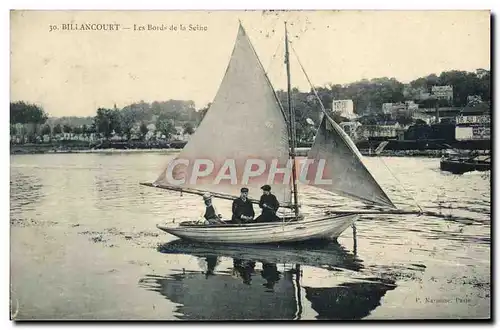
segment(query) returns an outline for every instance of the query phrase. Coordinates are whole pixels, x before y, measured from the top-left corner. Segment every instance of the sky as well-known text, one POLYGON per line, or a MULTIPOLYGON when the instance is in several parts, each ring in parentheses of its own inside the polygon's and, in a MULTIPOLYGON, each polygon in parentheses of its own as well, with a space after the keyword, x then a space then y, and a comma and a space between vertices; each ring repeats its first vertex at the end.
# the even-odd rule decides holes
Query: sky
MULTIPOLYGON (((238 20, 242 22, 275 89, 286 89, 286 75, 283 61, 284 41, 284 22, 288 21, 288 28, 292 45, 314 85, 341 84, 379 77, 393 77, 405 83, 419 77, 448 70, 460 70, 473 71, 479 68, 490 69, 490 11, 381 11, 291 11, 283 12, 235 11, 11 11, 11 101, 23 100, 41 105, 50 116, 94 116, 98 107, 122 107, 141 100, 148 102, 175 99, 194 100, 197 108, 201 108, 213 100, 227 67, 238 29, 238 20), (63 24, 120 24, 116 31, 63 30, 63 24), (148 24, 168 27, 165 31, 148 30, 148 24), (177 26, 177 31, 168 30, 171 25, 177 26), (133 30, 144 25, 145 31, 133 30), (199 29, 189 31, 189 24, 199 29), (186 31, 180 31, 180 25, 186 26, 186 31)), ((309 91, 309 85, 292 52, 291 69, 292 86, 309 91)))

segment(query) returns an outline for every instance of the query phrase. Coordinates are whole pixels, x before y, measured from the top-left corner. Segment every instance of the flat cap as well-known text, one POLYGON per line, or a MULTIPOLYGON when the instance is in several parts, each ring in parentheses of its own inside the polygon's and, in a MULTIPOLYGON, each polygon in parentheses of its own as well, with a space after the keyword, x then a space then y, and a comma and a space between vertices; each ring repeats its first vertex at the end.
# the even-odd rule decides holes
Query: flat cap
POLYGON ((268 184, 265 185, 260 188, 265 191, 271 191, 271 189, 270 185, 266 185, 268 184))

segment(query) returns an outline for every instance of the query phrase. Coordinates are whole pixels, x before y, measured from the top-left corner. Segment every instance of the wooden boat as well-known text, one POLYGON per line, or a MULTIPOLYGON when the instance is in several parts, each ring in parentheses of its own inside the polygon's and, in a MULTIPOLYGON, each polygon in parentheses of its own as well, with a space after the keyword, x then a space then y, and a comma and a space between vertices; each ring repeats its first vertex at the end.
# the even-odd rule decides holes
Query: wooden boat
POLYGON ((359 216, 351 214, 344 215, 328 216, 323 218, 297 221, 260 223, 234 224, 207 225, 201 226, 195 223, 181 223, 179 227, 170 227, 167 225, 157 225, 158 228, 178 237, 196 241, 200 241, 214 243, 238 243, 242 244, 257 243, 292 242, 303 241, 317 239, 330 239, 338 237, 345 229, 352 225, 359 216))
POLYGON ((440 167, 441 171, 445 171, 450 172, 454 174, 463 174, 467 172, 478 171, 487 171, 491 170, 491 157, 487 154, 482 154, 475 153, 468 155, 451 155, 447 157, 443 157, 440 162, 440 167))
POLYGON ((208 159, 221 170, 230 159, 238 174, 237 182, 241 182, 241 178, 249 159, 274 160, 281 169, 291 167, 291 180, 268 182, 282 209, 290 209, 294 212, 281 218, 281 222, 205 225, 190 221, 177 224, 158 224, 157 228, 183 239, 206 242, 252 244, 303 241, 313 239, 334 239, 359 218, 356 212, 342 212, 326 215, 307 216, 301 213, 297 182, 304 174, 305 184, 358 201, 396 211, 394 205, 363 163, 362 156, 351 139, 330 116, 325 109, 312 84, 310 83, 323 111, 323 118, 318 128, 314 143, 306 156, 314 165, 308 168, 297 169, 296 151, 295 115, 291 102, 289 43, 285 25, 285 59, 288 82, 288 114, 286 114, 243 27, 240 23, 235 45, 226 72, 213 102, 195 133, 176 158, 172 160, 156 181, 140 184, 151 187, 184 193, 202 195, 208 192, 215 198, 230 200, 238 199, 242 185, 249 188, 249 200, 253 203, 258 203, 262 181, 257 178, 239 185, 227 180, 215 182, 212 174, 205 175, 194 182, 185 178, 192 178, 194 165, 200 159, 208 159), (329 183, 319 180, 309 180, 312 167, 317 170, 322 161, 324 165, 322 175, 329 183))

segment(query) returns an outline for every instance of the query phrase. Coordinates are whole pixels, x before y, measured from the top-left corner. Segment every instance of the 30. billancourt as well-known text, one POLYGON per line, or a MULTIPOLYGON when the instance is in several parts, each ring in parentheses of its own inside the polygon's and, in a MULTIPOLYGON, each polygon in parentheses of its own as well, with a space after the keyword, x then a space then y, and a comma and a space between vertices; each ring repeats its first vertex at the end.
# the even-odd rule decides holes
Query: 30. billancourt
POLYGON ((61 25, 61 30, 66 31, 117 31, 121 29, 125 29, 127 30, 132 29, 135 31, 207 31, 208 27, 203 25, 195 24, 133 24, 133 26, 128 27, 121 24, 115 23, 65 23, 61 25))

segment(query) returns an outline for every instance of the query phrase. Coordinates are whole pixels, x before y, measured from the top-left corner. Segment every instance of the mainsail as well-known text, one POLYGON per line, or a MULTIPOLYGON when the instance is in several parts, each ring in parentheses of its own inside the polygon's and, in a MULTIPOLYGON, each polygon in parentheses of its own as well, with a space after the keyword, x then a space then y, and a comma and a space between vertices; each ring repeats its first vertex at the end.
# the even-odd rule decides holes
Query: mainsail
MULTIPOLYGON (((247 161, 252 159, 263 160, 268 166, 274 161, 279 169, 289 166, 289 139, 286 121, 273 89, 244 29, 240 24, 236 41, 227 70, 213 102, 195 133, 175 160, 189 160, 189 166, 177 165, 172 172, 173 179, 191 178, 193 173, 193 163, 197 160, 204 159, 209 160, 215 165, 211 174, 198 179, 196 183, 186 182, 177 187, 182 188, 192 188, 198 191, 208 191, 218 194, 237 196, 242 186, 249 187, 249 199, 259 199, 261 192, 259 188, 267 182, 265 173, 259 178, 250 178, 246 184, 242 177, 247 161), (214 184, 218 171, 230 164, 234 159, 234 167, 227 167, 228 172, 235 169, 237 182, 226 179, 214 184)), ((273 192, 283 206, 291 204, 291 188, 289 180, 280 182, 270 183, 273 192)), ((167 171, 172 169, 168 167, 153 184, 162 187, 172 186, 168 179, 167 171)))
POLYGON ((387 207, 396 208, 365 166, 362 161, 362 157, 355 145, 339 125, 334 122, 328 115, 324 115, 313 145, 308 154, 308 159, 315 161, 308 168, 304 166, 302 170, 308 172, 302 174, 309 180, 308 184, 325 190, 330 191, 342 196, 368 203, 387 207), (325 181, 317 180, 316 176, 318 169, 321 169, 320 160, 324 165, 324 169, 322 173, 320 179, 325 181))

